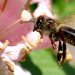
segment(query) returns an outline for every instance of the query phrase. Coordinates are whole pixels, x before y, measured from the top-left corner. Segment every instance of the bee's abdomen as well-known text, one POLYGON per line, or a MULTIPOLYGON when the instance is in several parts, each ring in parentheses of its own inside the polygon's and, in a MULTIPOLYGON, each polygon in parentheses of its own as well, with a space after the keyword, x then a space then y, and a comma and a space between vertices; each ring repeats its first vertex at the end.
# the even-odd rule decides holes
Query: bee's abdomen
POLYGON ((64 41, 70 44, 75 46, 75 29, 74 29, 67 27, 61 27, 59 33, 59 35, 62 41, 64 41))

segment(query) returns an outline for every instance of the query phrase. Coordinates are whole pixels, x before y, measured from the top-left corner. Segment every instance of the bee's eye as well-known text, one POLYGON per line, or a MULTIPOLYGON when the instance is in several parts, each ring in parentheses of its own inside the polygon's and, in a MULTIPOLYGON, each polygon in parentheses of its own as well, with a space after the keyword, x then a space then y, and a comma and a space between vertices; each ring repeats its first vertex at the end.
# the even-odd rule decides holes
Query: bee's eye
POLYGON ((37 20, 36 24, 39 25, 43 24, 42 23, 42 20, 37 20))
POLYGON ((55 28, 56 24, 56 21, 50 18, 49 17, 46 21, 46 26, 50 27, 51 28, 55 28))
POLYGON ((40 25, 44 22, 44 16, 39 16, 37 19, 36 23, 40 25))
POLYGON ((42 23, 42 20, 38 20, 38 23, 42 23))
POLYGON ((54 20, 52 19, 47 19, 47 24, 49 25, 54 23, 54 20))

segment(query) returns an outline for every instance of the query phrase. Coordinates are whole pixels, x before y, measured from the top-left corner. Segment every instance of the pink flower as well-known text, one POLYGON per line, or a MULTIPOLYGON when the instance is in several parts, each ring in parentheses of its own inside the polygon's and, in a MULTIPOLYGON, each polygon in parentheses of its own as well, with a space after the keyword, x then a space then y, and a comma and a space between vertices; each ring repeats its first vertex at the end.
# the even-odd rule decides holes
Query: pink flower
MULTIPOLYGON (((22 37, 22 35, 26 36, 30 34, 27 34, 33 30, 33 23, 24 23, 22 24, 18 23, 13 26, 11 24, 15 21, 20 18, 22 10, 23 8, 24 10, 24 4, 25 0, 16 0, 18 1, 12 0, 14 1, 10 0, 7 0, 4 10, 0 13, 0 39, 2 42, 6 40, 6 39, 10 41, 10 45, 15 45, 20 42, 22 41, 21 35, 22 37)), ((48 42, 49 40, 49 38, 45 36, 44 35, 44 39, 43 37, 44 41, 40 46, 41 48, 44 47, 50 47, 50 42, 48 42)), ((35 10, 39 11, 39 9, 37 9, 41 7, 37 6, 39 7, 35 10)), ((36 13, 38 12, 35 11, 34 13, 37 15, 36 13)), ((45 0, 42 0, 41 4, 43 1, 45 0)), ((48 0, 47 0, 47 4, 48 2, 48 0)), ((47 6, 46 7, 47 9, 47 6)))
MULTIPOLYGON (((14 74, 17 75, 18 72, 17 73, 17 69, 19 71, 22 71, 21 75, 23 72, 23 70, 16 65, 15 63, 16 63, 22 59, 23 55, 25 55, 23 51, 25 51, 24 48, 24 47, 31 50, 32 49, 34 48, 30 46, 29 45, 26 41, 23 45, 24 40, 22 39, 22 35, 27 37, 28 40, 32 43, 33 43, 33 46, 38 49, 42 48, 46 48, 51 46, 50 39, 49 40, 48 36, 44 36, 43 39, 40 39, 40 37, 41 37, 39 33, 35 31, 34 33, 33 31, 34 23, 30 22, 25 23, 21 23, 19 22, 20 20, 25 21, 27 20, 23 17, 24 18, 20 18, 23 16, 21 14, 23 9, 24 9, 25 4, 25 0, 3 0, 2 2, 1 0, 0 9, 0 39, 3 43, 5 40, 9 40, 10 44, 9 42, 9 45, 15 45, 13 46, 8 46, 6 47, 1 55, 1 57, 4 62, 7 61, 12 64, 8 65, 7 63, 5 64, 9 67, 10 67, 11 70, 14 70, 14 74), (42 44, 39 43, 43 42, 42 43, 42 44), (39 45, 41 46, 36 46, 39 45), (18 67, 18 69, 16 68, 18 67), (45 41, 42 41, 43 40, 45 41), (12 68, 11 66, 12 65, 12 68)), ((39 2, 37 3, 39 3, 37 8, 34 12, 33 14, 36 18, 41 15, 45 15, 49 17, 50 17, 54 18, 53 17, 49 9, 50 9, 50 6, 48 5, 50 0, 44 1, 46 0, 38 0, 39 2)), ((27 16, 24 16, 29 20, 31 19, 27 16)), ((28 74, 28 75, 32 74, 28 72, 26 75, 28 74)), ((37 1, 35 0, 32 2, 37 1)), ((24 73, 25 75, 25 72, 24 73)))
POLYGON ((10 42, 10 45, 14 45, 22 40, 21 37, 23 35, 27 35, 29 31, 30 32, 32 30, 33 26, 31 23, 24 24, 26 23, 22 24, 18 23, 14 26, 11 25, 13 22, 20 18, 21 13, 23 8, 24 8, 24 0, 17 0, 19 1, 12 0, 14 1, 10 0, 7 0, 7 3, 3 12, 0 13, 0 37, 1 35, 0 39, 1 41, 5 41, 7 38, 10 42))

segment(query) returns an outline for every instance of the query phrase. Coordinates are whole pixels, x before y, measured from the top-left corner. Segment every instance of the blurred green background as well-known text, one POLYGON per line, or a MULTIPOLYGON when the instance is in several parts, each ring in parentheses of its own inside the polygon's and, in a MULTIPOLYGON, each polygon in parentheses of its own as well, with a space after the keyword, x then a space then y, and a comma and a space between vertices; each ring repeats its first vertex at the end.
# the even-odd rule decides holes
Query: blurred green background
POLYGON ((61 18, 65 16, 72 15, 70 14, 75 14, 75 0, 51 0, 53 1, 52 8, 52 12, 57 15, 58 15, 59 18, 61 18))
MULTIPOLYGON (((75 65, 73 64, 74 65, 70 65, 67 63, 64 64, 62 70, 58 65, 56 59, 56 58, 53 54, 51 49, 49 48, 47 49, 33 51, 28 55, 25 62, 20 62, 21 66, 24 68, 28 69, 32 74, 33 75, 75 75, 75 65)), ((59 17, 57 18, 63 18, 65 16, 69 16, 67 15, 74 14, 75 12, 75 0, 53 0, 52 9, 53 14, 55 14, 59 17)), ((34 6, 32 6, 30 7, 34 9, 34 6)))

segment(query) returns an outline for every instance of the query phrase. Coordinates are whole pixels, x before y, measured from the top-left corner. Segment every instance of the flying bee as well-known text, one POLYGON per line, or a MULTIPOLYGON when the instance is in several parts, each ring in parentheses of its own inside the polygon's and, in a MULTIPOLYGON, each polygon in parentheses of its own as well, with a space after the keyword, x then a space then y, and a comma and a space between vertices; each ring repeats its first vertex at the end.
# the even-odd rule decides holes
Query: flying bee
MULTIPOLYGON (((31 21, 34 22, 34 27, 33 31, 38 31, 40 33, 41 37, 42 38, 43 38, 43 34, 44 34, 48 35, 51 41, 53 49, 54 47, 55 49, 56 43, 55 45, 55 41, 59 41, 59 43, 57 55, 57 60, 59 65, 61 66, 61 64, 65 61, 66 55, 66 49, 67 51, 66 43, 68 43, 74 46, 75 46, 75 28, 74 30, 75 26, 75 15, 70 16, 66 18, 64 18, 64 19, 59 21, 58 19, 58 21, 49 17, 42 15, 35 19, 32 13, 30 14, 32 14, 33 18, 31 21)), ((28 3, 25 4, 25 8, 26 6, 28 11, 29 8, 30 13, 31 11, 29 7, 29 1, 29 0, 28 1, 28 3)))
POLYGON ((55 41, 59 41, 59 43, 57 55, 57 60, 59 65, 60 65, 65 61, 66 55, 66 51, 67 47, 66 49, 66 43, 68 43, 74 46, 75 46, 75 31, 74 27, 75 29, 75 24, 74 19, 75 21, 75 15, 71 16, 71 17, 64 20, 58 21, 55 20, 49 17, 44 16, 40 16, 36 19, 34 25, 35 23, 33 31, 38 31, 41 35, 42 39, 43 38, 43 34, 44 34, 48 35, 51 41, 53 47, 53 49, 55 45, 55 41))

